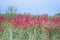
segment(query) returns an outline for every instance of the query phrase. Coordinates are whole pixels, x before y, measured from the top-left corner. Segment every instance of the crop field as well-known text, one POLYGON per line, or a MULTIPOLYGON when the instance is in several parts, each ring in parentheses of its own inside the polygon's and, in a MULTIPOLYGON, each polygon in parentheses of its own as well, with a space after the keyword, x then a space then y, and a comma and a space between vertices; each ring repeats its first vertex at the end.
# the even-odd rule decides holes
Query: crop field
POLYGON ((37 15, 23 14, 3 14, 5 15, 0 15, 0 40, 60 40, 60 16, 48 16, 47 14, 43 15, 37 15))

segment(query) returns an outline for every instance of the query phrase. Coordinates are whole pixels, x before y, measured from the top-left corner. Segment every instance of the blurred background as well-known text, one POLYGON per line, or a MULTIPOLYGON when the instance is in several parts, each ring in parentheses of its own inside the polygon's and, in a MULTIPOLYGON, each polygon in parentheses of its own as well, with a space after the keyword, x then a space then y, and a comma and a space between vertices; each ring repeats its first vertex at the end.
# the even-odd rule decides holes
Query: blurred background
POLYGON ((57 13, 60 13, 60 0, 0 0, 0 12, 5 13, 3 12, 7 12, 5 11, 10 7, 14 8, 15 10, 16 8, 17 13, 19 13, 23 14, 24 12, 29 13, 33 15, 39 15, 43 14, 54 15, 57 13))

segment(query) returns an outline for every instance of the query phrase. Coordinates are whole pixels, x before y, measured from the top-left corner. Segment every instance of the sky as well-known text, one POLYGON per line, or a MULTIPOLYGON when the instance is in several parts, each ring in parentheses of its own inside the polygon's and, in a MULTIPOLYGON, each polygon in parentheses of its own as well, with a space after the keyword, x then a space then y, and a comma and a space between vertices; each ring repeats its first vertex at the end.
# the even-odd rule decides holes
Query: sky
POLYGON ((60 12, 60 0, 0 0, 0 11, 5 12, 6 9, 10 6, 11 6, 18 9, 17 13, 18 11, 18 13, 22 13, 26 12, 31 14, 34 15, 46 14, 51 15, 55 15, 55 14, 60 12))

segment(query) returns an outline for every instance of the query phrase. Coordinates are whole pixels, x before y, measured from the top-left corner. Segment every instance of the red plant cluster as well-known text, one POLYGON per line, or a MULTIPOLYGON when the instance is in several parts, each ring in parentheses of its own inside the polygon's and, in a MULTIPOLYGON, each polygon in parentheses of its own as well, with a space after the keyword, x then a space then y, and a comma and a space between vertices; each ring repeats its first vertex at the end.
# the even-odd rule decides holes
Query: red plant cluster
POLYGON ((7 17, 5 17, 5 20, 9 22, 13 25, 18 28, 22 27, 23 28, 28 28, 33 26, 34 25, 38 27, 41 27, 41 22, 42 24, 43 20, 46 25, 48 21, 48 15, 37 16, 36 18, 36 16, 32 16, 32 18, 30 14, 26 14, 22 15, 20 14, 16 14, 15 17, 14 17, 10 19, 7 17))
POLYGON ((56 24, 57 28, 60 28, 60 17, 56 17, 54 18, 50 18, 50 22, 54 23, 55 26, 56 24))
POLYGON ((2 25, 3 17, 4 16, 0 15, 0 31, 2 29, 2 25))
MULTIPOLYGON (((47 14, 38 16, 32 16, 29 14, 23 14, 25 15, 20 14, 16 14, 15 16, 11 18, 6 16, 4 16, 4 20, 8 22, 15 27, 20 28, 21 27, 25 29, 26 29, 33 26, 34 25, 37 27, 41 27, 42 24, 47 25, 47 28, 51 28, 56 25, 58 27, 60 27, 60 17, 50 18, 49 18, 47 14)), ((2 21, 2 17, 0 17, 0 21, 1 19, 2 21)), ((1 21, 0 22, 1 24, 1 21)))

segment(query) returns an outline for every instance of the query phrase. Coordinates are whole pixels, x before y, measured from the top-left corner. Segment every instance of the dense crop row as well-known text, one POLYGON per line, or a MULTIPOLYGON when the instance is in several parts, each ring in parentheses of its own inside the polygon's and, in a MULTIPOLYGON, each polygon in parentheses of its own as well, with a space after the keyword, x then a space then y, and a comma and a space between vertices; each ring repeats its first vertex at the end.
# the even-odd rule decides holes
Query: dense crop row
MULTIPOLYGON (((11 18, 7 16, 4 16, 4 20, 5 20, 9 23, 10 23, 15 26, 19 28, 20 27, 27 28, 32 26, 33 25, 38 26, 36 27, 41 27, 42 23, 44 23, 45 25, 52 25, 50 26, 56 25, 56 27, 59 27, 60 25, 59 26, 60 22, 60 17, 56 17, 52 18, 51 16, 49 19, 48 15, 35 16, 30 17, 32 16, 28 14, 23 15, 19 14, 16 14, 15 16, 11 18), (51 24, 49 24, 49 23, 50 23, 51 24)), ((1 19, 2 21, 2 18, 1 19)), ((48 27, 49 26, 47 26, 47 27, 48 27)))
POLYGON ((32 16, 29 14, 23 14, 25 15, 19 14, 15 14, 15 15, 11 17, 3 15, 0 16, 0 29, 2 32, 1 31, 2 35, 1 33, 2 37, 1 35, 2 38, 0 39, 5 40, 3 39, 4 37, 5 36, 6 36, 5 39, 6 40, 60 40, 60 17, 49 17, 47 14, 43 15, 36 16, 32 16), (16 38, 15 39, 13 38, 13 34, 16 38), (14 32, 15 32, 15 33, 14 34, 14 32), (22 32, 23 32, 23 33, 22 34, 22 32), (23 36, 25 37, 22 37, 23 36), (6 37, 7 37, 7 38, 6 39, 6 37), (21 38, 20 39, 20 37, 21 37, 21 38))

